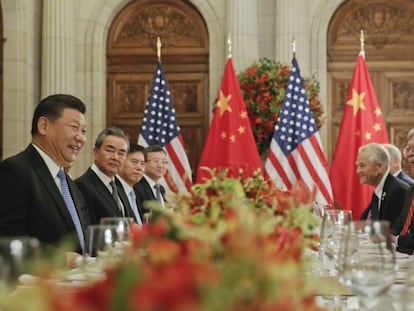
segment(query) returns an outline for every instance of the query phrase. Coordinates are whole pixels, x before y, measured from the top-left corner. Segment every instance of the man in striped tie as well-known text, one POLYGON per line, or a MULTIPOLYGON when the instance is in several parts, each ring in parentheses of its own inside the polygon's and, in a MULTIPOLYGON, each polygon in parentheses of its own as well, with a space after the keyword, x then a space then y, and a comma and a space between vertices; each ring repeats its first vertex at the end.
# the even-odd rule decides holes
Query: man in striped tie
POLYGON ((32 141, 24 151, 1 162, 0 167, 0 235, 13 236, 20 236, 25 235, 37 238, 41 243, 57 246, 65 239, 70 238, 74 243, 71 247, 67 247, 68 251, 83 252, 84 232, 90 223, 90 219, 86 203, 79 189, 69 176, 64 173, 64 168, 70 167, 76 160, 79 153, 86 141, 85 105, 79 98, 66 94, 55 94, 42 99, 34 111, 31 130, 32 141))
MULTIPOLYGON (((414 246, 414 218, 413 220, 414 212, 414 186, 411 186, 408 190, 406 194, 404 202, 403 209, 398 218, 395 224, 391 226, 391 231, 394 236, 394 239, 397 246, 397 251, 409 254, 413 254, 414 246)), ((414 168, 414 128, 408 132, 407 137, 407 144, 404 150, 404 154, 407 158, 412 171, 414 168)))
POLYGON ((142 206, 138 206, 141 204, 137 200, 135 189, 132 187, 143 177, 145 170, 145 161, 144 152, 145 148, 142 146, 134 143, 130 143, 130 147, 129 151, 125 160, 121 166, 118 172, 118 178, 122 185, 123 189, 128 197, 130 202, 132 212, 135 222, 139 224, 143 224, 144 220, 142 206))

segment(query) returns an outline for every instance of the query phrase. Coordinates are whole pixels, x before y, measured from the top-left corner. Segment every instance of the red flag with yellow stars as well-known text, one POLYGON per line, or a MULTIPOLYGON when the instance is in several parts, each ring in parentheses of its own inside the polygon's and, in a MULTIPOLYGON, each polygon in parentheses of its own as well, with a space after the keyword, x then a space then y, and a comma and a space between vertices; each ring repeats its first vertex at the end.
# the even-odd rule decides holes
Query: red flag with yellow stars
POLYGON ((383 117, 366 65, 363 53, 362 51, 358 58, 351 83, 348 92, 347 100, 344 106, 342 121, 330 172, 330 176, 334 199, 340 208, 352 211, 354 219, 359 219, 363 211, 369 204, 373 190, 371 186, 360 184, 360 180, 356 172, 356 160, 359 147, 368 143, 388 143, 389 141, 383 117))
POLYGON ((252 176, 255 171, 259 170, 263 174, 263 167, 255 142, 238 81, 233 66, 231 58, 229 56, 225 69, 218 98, 216 102, 213 119, 208 134, 197 172, 197 183, 202 183, 211 177, 209 169, 228 169, 228 177, 237 177, 242 170, 244 177, 252 176))

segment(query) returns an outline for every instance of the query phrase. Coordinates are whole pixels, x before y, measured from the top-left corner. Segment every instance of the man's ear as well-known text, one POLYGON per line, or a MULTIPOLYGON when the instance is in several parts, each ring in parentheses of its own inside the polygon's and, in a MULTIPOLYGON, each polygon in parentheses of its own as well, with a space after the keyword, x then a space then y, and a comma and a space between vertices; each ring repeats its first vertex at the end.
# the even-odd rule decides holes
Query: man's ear
POLYGON ((48 128, 49 122, 49 120, 45 117, 43 116, 38 119, 37 126, 39 134, 44 135, 46 134, 48 128))

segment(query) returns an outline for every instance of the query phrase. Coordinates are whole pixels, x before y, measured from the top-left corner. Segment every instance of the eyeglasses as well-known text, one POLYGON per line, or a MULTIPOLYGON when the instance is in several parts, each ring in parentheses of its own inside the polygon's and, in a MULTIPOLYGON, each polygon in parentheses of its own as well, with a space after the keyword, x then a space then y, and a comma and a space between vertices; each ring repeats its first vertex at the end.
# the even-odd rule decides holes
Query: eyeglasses
POLYGON ((152 162, 156 164, 156 165, 160 165, 160 164, 165 166, 168 165, 168 161, 159 159, 148 159, 147 162, 152 162))
POLYGON ((408 145, 404 147, 404 152, 414 152, 414 146, 408 146, 408 145))

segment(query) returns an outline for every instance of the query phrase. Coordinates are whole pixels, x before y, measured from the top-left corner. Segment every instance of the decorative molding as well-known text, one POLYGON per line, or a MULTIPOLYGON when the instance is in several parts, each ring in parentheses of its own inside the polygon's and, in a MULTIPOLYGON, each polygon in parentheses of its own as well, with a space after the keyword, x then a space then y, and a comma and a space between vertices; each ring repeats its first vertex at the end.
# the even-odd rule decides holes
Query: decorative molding
POLYGON ((395 110, 414 110, 414 82, 406 82, 392 83, 393 104, 392 109, 395 110))
POLYGON ((116 45, 140 47, 145 47, 152 46, 156 40, 158 36, 162 38, 162 45, 165 47, 174 47, 180 42, 184 41, 198 43, 198 38, 197 31, 198 27, 182 12, 174 8, 161 5, 155 5, 146 7, 132 15, 130 15, 121 28, 121 30, 115 39, 116 45))
MULTIPOLYGON (((336 41, 340 41, 342 37, 351 38, 358 37, 361 29, 364 29, 365 42, 374 46, 379 49, 386 45, 401 42, 407 36, 411 36, 414 32, 414 23, 413 12, 406 9, 399 4, 387 1, 388 2, 370 3, 356 7, 349 12, 338 29, 336 41)), ((414 42, 414 39, 411 38, 410 42, 414 42)))

